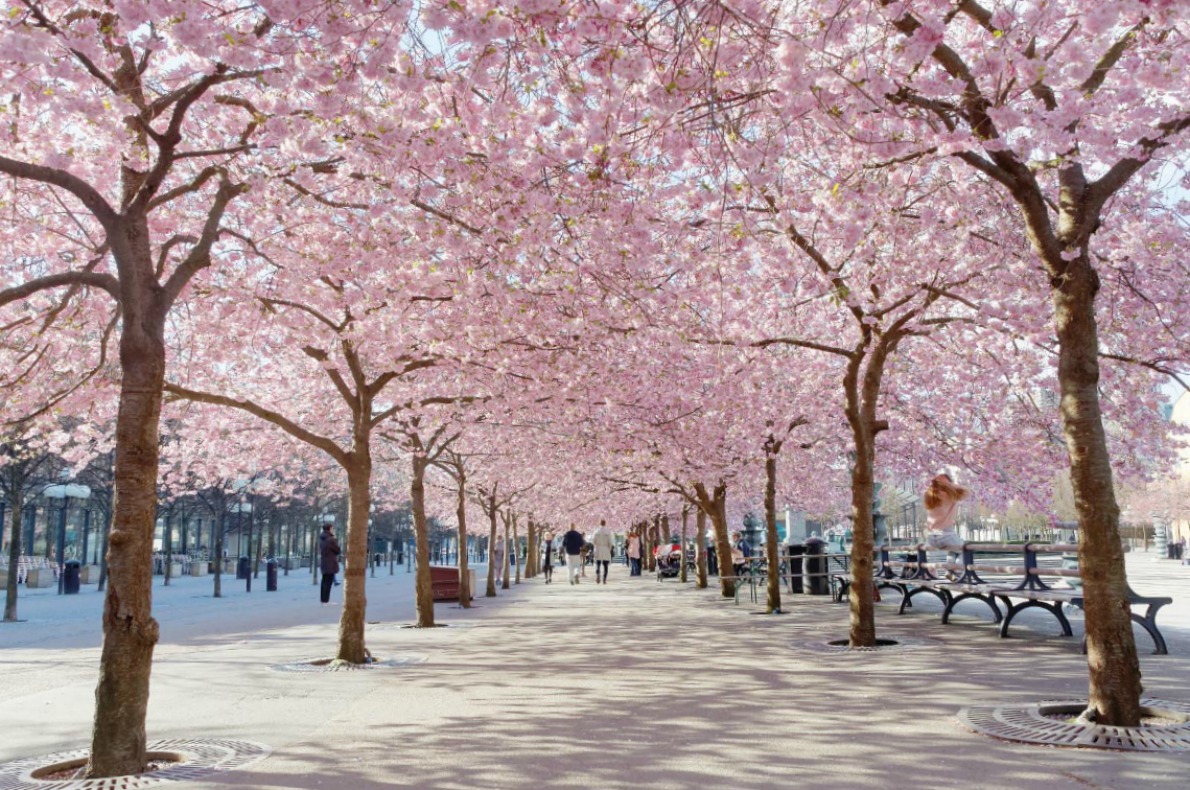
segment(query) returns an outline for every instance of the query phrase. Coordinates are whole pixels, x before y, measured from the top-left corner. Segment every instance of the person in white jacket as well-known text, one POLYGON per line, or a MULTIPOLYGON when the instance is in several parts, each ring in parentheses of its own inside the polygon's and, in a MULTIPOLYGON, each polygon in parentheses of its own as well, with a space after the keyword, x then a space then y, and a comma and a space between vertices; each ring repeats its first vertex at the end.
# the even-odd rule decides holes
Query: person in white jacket
POLYGON ((607 530, 605 521, 601 519, 599 528, 594 533, 592 540, 595 554, 594 558, 595 564, 595 579, 597 584, 601 582, 600 572, 602 568, 602 583, 606 584, 608 571, 612 557, 613 541, 611 533, 607 530))

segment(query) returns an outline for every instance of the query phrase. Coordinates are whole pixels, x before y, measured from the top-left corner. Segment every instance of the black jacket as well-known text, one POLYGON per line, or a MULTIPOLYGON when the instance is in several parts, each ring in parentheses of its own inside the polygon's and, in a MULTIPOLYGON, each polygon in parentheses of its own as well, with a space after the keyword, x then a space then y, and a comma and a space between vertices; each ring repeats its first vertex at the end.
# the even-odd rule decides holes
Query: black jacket
POLYGON ((563 547, 565 552, 570 555, 580 555, 585 542, 582 535, 574 529, 567 531, 563 537, 563 547))

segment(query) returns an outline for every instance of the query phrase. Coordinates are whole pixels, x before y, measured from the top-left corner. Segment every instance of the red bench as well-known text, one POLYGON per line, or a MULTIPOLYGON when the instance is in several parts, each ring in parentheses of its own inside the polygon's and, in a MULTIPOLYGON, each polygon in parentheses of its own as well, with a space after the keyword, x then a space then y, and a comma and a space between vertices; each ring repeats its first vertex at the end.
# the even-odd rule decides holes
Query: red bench
MULTIPOLYGON (((433 601, 451 601, 459 599, 459 568, 454 566, 430 566, 432 597, 433 601)), ((469 570, 471 586, 471 597, 474 598, 474 572, 469 570)))

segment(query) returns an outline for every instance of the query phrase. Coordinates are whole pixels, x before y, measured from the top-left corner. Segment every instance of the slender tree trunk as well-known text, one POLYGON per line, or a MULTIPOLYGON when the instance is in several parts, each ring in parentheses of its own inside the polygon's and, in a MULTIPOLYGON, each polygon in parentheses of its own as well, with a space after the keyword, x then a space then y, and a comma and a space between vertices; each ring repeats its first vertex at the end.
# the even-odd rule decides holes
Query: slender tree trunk
POLYGON ((706 542, 706 531, 707 519, 705 511, 701 508, 697 508, 695 513, 696 521, 696 559, 697 567, 696 588, 701 589, 706 589, 708 585, 708 576, 706 542))
POLYGON ((470 608, 472 592, 470 586, 468 567, 465 487, 466 483, 465 475, 460 472, 458 481, 456 513, 458 525, 459 563, 459 602, 462 609, 470 608))
POLYGON ((1110 458, 1107 448, 1098 393, 1099 375, 1097 326, 1093 300, 1100 284, 1084 250, 1080 259, 1071 262, 1059 288, 1054 291, 1055 318, 1059 345, 1058 368, 1063 429, 1067 444, 1075 505, 1080 521, 1079 561, 1085 599, 1085 622, 1089 676, 1089 706, 1098 722, 1120 726, 1138 726, 1140 719, 1141 674, 1132 628, 1124 554, 1119 532, 1119 508, 1115 498, 1110 458))
POLYGON ((510 590, 510 582, 511 560, 510 552, 512 548, 510 545, 510 538, 511 532, 510 525, 511 517, 505 514, 502 517, 504 524, 503 536, 501 540, 503 544, 502 560, 503 564, 501 589, 510 590))
POLYGON ((766 471, 765 505, 766 523, 766 538, 767 582, 766 611, 771 614, 781 612, 780 565, 776 524, 776 495, 777 455, 780 447, 779 443, 770 443, 773 445, 766 453, 765 467, 766 471))
POLYGON ((497 536, 497 517, 496 497, 493 493, 489 498, 488 506, 486 512, 489 518, 489 537, 487 549, 487 575, 485 597, 496 597, 495 568, 493 560, 493 550, 496 544, 497 536))
POLYGON ((225 528, 226 502, 220 497, 218 511, 214 516, 214 523, 215 535, 213 543, 214 558, 213 569, 213 598, 222 598, 221 587, 221 580, 223 565, 223 559, 225 528))
POLYGON ((536 528, 533 520, 528 518, 526 533, 526 551, 525 574, 526 579, 532 578, 536 575, 537 563, 536 528))
POLYGON ((416 545, 416 566, 415 595, 417 615, 417 628, 434 628, 434 606, 430 568, 430 552, 428 528, 426 520, 424 478, 428 462, 425 457, 413 454, 413 472, 411 484, 411 497, 416 545))
POLYGON ((521 582, 521 570, 524 560, 520 551, 521 546, 519 538, 518 521, 518 516, 514 513, 511 520, 512 534, 512 547, 511 551, 516 553, 514 555, 516 561, 515 572, 515 584, 519 585, 521 582))
MULTIPOLYGON (((114 521, 109 541, 109 573, 103 613, 103 636, 90 755, 85 778, 100 778, 140 773, 146 768, 146 718, 153 651, 159 636, 159 627, 151 612, 153 539, 159 454, 159 425, 165 369, 164 320, 165 307, 156 303, 159 297, 144 281, 128 286, 121 308, 123 333, 120 340, 121 386, 116 427, 114 521)), ((139 226, 127 231, 132 245, 145 248, 132 264, 141 279, 153 272, 147 249, 147 229, 139 226)))
POLYGON ((4 615, 4 622, 15 622, 18 618, 18 590, 17 575, 21 553, 21 515, 24 507, 23 494, 20 486, 14 484, 10 490, 9 506, 12 512, 11 529, 11 538, 9 548, 9 561, 6 585, 6 595, 4 615))
POLYGON ((109 503, 109 508, 104 511, 104 523, 102 537, 100 561, 100 570, 99 579, 97 587, 97 592, 104 592, 106 588, 108 569, 108 550, 112 524, 113 521, 109 503))
POLYGON ((681 544, 680 581, 684 583, 688 582, 687 572, 686 553, 689 513, 689 507, 684 505, 681 513, 682 521, 680 546, 681 544))
POLYGON ((169 586, 171 581, 172 549, 172 529, 173 509, 172 506, 167 510, 163 528, 164 538, 163 542, 164 546, 163 569, 164 585, 169 586))
POLYGON ((659 517, 655 515, 651 524, 647 521, 645 522, 646 548, 646 569, 651 573, 655 573, 656 567, 656 562, 655 551, 659 541, 658 535, 659 529, 659 517))

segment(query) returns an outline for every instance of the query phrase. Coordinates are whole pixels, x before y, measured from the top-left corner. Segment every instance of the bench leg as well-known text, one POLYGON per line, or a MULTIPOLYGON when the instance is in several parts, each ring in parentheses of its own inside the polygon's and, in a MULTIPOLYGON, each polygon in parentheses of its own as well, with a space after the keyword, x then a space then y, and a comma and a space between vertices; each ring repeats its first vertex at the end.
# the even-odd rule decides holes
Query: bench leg
POLYGON ((1055 603, 1033 600, 1025 600, 1018 604, 1012 604, 1008 598, 1000 597, 1008 609, 1001 624, 1000 633, 1000 638, 1009 638, 1008 630, 1012 620, 1019 612, 1029 608, 1042 608, 1052 613, 1058 621, 1064 636, 1072 636, 1072 630, 1069 622, 1061 610, 1061 602, 1055 603))
POLYGON ((1167 646, 1163 637, 1157 627, 1155 621, 1156 611, 1152 605, 1143 617, 1135 613, 1131 615, 1132 619, 1139 624, 1148 632, 1154 643, 1155 649, 1153 654, 1158 655, 1164 655, 1168 654, 1167 646))
POLYGON ((942 624, 948 624, 950 615, 954 609, 958 602, 968 599, 975 599, 983 601, 991 608, 994 619, 994 623, 1000 623, 1003 617, 993 597, 975 593, 964 593, 952 597, 951 601, 943 612, 942 619, 942 624))
POLYGON ((950 591, 938 590, 928 587, 917 587, 910 590, 908 585, 902 585, 902 592, 903 598, 897 614, 903 614, 905 609, 911 607, 911 600, 913 596, 923 592, 927 592, 935 595, 942 602, 944 606, 948 605, 950 598, 950 591))

